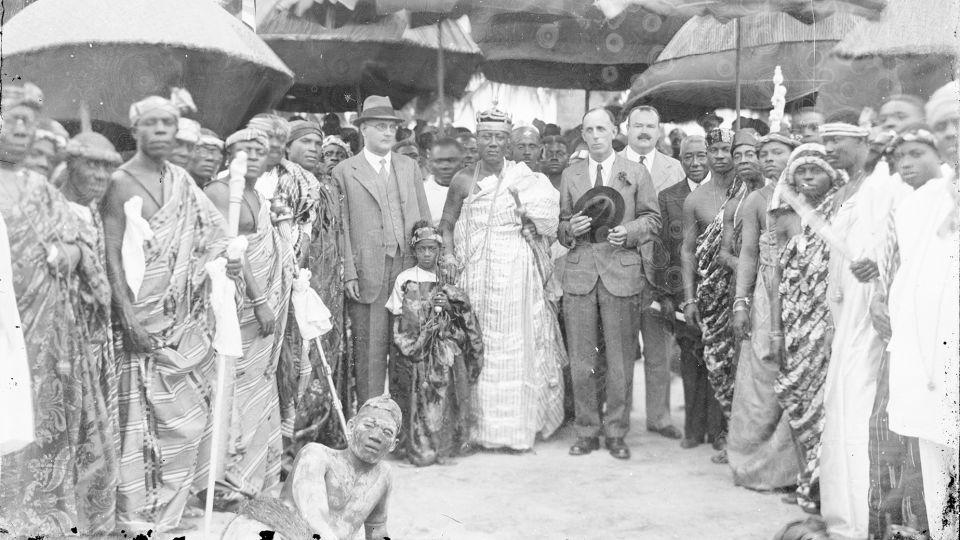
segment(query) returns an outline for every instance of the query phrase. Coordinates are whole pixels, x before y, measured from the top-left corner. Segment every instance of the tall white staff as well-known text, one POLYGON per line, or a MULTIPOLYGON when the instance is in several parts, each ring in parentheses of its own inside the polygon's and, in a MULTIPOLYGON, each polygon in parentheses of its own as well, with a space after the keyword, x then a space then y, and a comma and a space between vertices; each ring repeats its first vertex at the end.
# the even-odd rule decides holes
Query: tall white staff
POLYGON ((318 295, 308 284, 312 274, 309 269, 300 269, 298 278, 294 281, 291 300, 293 305, 294 313, 307 353, 302 361, 309 362, 309 345, 311 341, 316 344, 320 355, 321 364, 328 387, 331 393, 331 397, 340 425, 345 437, 347 433, 346 422, 342 406, 333 381, 331 368, 327 362, 320 338, 332 329, 332 325, 330 321, 331 314, 318 295))
MULTIPOLYGON (((233 359, 241 357, 243 353, 235 293, 236 289, 233 281, 226 275, 226 258, 220 257, 205 265, 211 280, 211 302, 216 320, 216 330, 213 344, 217 353, 217 379, 213 402, 212 433, 203 527, 203 539, 210 539, 215 488, 220 458, 220 440, 222 436, 226 395, 226 378, 229 368, 233 367, 233 359)), ((230 165, 228 220, 228 232, 232 239, 227 247, 227 259, 232 260, 240 260, 247 247, 246 237, 238 236, 240 211, 247 167, 247 154, 241 151, 237 153, 230 165)))

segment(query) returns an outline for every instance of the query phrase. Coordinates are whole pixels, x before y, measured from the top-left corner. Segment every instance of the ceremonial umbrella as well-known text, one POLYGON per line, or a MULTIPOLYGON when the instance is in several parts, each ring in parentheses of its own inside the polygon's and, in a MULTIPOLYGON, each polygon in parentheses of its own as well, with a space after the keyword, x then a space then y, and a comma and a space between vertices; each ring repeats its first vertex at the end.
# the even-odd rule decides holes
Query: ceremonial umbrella
POLYGON ((596 0, 596 5, 610 19, 625 10, 640 8, 664 15, 711 15, 722 21, 740 17, 779 12, 788 14, 804 23, 808 23, 825 18, 836 12, 844 12, 871 18, 878 16, 885 4, 886 0, 596 0))
POLYGON ((956 77, 957 59, 960 54, 960 4, 955 0, 925 0, 922 6, 911 0, 889 0, 888 4, 878 20, 861 22, 836 47, 833 52, 836 57, 850 59, 882 58, 888 63, 896 66, 905 90, 925 97, 950 80, 956 77))
POLYGON ((684 120, 692 118, 705 110, 741 107, 752 109, 769 109, 774 86, 772 79, 776 65, 781 65, 787 90, 786 100, 790 102, 813 93, 837 77, 836 70, 823 64, 831 49, 862 19, 846 13, 837 13, 821 21, 808 25, 784 13, 763 13, 724 23, 711 16, 698 16, 688 21, 676 34, 655 63, 634 82, 627 105, 650 104, 656 106, 666 120, 684 120))
POLYGON ((628 89, 634 77, 653 63, 670 39, 683 23, 685 18, 666 17, 643 11, 630 11, 608 20, 595 8, 577 9, 577 2, 565 2, 572 5, 566 15, 545 14, 537 12, 522 13, 491 9, 475 9, 470 15, 474 37, 483 52, 485 60, 481 68, 486 78, 494 82, 540 87, 614 91, 628 89))
POLYGON ((404 14, 394 13, 367 24, 348 24, 335 28, 326 26, 307 17, 296 16, 287 9, 273 9, 259 24, 258 33, 293 70, 296 78, 294 86, 280 104, 278 108, 305 112, 354 111, 365 97, 372 94, 389 96, 395 108, 400 108, 414 97, 437 92, 438 84, 445 94, 459 97, 482 59, 481 52, 459 20, 445 19, 434 25, 411 28, 404 14), (438 64, 442 71, 438 76, 438 64))
POLYGON ((92 119, 127 127, 129 104, 152 94, 169 96, 171 87, 187 88, 198 108, 197 121, 223 135, 234 130, 255 113, 271 107, 292 84, 292 73, 253 31, 210 0, 43 0, 29 5, 3 25, 3 83, 24 79, 36 83, 45 93, 45 113, 56 119, 78 119, 82 103, 87 105, 92 119))

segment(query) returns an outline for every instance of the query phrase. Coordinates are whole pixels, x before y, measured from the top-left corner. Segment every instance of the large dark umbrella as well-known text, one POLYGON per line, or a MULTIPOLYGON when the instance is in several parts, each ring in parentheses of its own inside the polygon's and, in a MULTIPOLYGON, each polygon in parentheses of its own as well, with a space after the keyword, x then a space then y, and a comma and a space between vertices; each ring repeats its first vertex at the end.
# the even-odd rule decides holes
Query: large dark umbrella
POLYGON ((295 84, 280 105, 281 109, 308 112, 343 111, 355 110, 365 97, 372 94, 389 96, 394 106, 398 109, 415 97, 438 92, 438 64, 443 66, 443 93, 459 98, 482 59, 480 50, 458 20, 444 19, 438 24, 412 28, 403 14, 390 14, 370 23, 346 25, 330 28, 308 17, 298 16, 288 10, 273 9, 259 25, 258 33, 295 72, 295 84), (442 39, 442 53, 437 48, 442 39))
POLYGON ((250 116, 275 104, 292 82, 292 73, 253 31, 210 0, 42 0, 28 6, 2 26, 3 48, 2 81, 7 82, 21 78, 35 82, 44 91, 46 112, 55 119, 78 120, 81 104, 85 102, 95 123, 127 126, 129 105, 150 94, 169 95, 171 86, 187 88, 198 108, 197 121, 222 134, 231 132, 250 116))
MULTIPOLYGON (((775 67, 781 65, 787 90, 786 100, 790 102, 811 94, 839 76, 836 68, 824 62, 832 48, 863 19, 846 13, 838 13, 809 25, 783 13, 765 13, 724 23, 711 16, 699 16, 690 20, 676 34, 655 64, 635 80, 627 105, 644 103, 656 106, 667 120, 683 120, 692 118, 704 110, 724 108, 770 109, 774 85, 772 80, 775 67), (737 73, 739 51, 739 83, 737 73)), ((872 90, 864 87, 861 92, 868 95, 872 90)))
POLYGON ((596 5, 609 17, 613 17, 625 10, 640 8, 664 15, 710 15, 722 21, 748 16, 754 16, 766 13, 786 13, 805 23, 821 20, 837 12, 849 13, 871 18, 878 16, 887 0, 597 0, 596 5))
POLYGON ((591 17, 573 15, 580 4, 571 1, 563 3, 570 5, 571 14, 559 16, 534 12, 522 13, 490 9, 475 9, 470 15, 474 37, 484 54, 485 59, 482 70, 487 79, 503 83, 542 87, 596 90, 624 90, 629 88, 633 78, 654 62, 666 44, 683 23, 684 18, 666 17, 643 11, 630 11, 608 21, 597 9, 583 12, 591 17))

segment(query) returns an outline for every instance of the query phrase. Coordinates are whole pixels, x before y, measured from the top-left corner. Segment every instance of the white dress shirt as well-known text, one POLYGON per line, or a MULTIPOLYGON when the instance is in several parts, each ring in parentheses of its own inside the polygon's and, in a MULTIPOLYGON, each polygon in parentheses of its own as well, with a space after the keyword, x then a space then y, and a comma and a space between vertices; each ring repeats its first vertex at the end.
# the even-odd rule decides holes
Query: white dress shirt
MULTIPOLYGON (((601 172, 602 176, 601 184, 605 186, 610 186, 610 177, 616 156, 616 152, 611 152, 610 156, 603 161, 598 163, 602 168, 601 172)), ((598 162, 591 157, 588 157, 588 173, 591 186, 596 185, 596 169, 598 162)))
POLYGON ((644 157, 643 164, 647 169, 649 173, 652 171, 652 166, 657 152, 656 148, 645 154, 640 154, 635 151, 628 145, 625 150, 625 156, 627 159, 636 163, 640 163, 640 157, 644 157))
POLYGON ((692 181, 688 178, 685 178, 687 182, 691 192, 692 192, 699 187, 710 180, 711 176, 711 172, 708 171, 708 174, 704 178, 699 184, 692 181))
POLYGON ((363 153, 364 156, 375 172, 379 174, 381 173, 381 161, 385 159, 385 165, 389 172, 391 165, 391 157, 392 153, 388 152, 385 156, 380 156, 372 152, 365 147, 364 146, 363 153))

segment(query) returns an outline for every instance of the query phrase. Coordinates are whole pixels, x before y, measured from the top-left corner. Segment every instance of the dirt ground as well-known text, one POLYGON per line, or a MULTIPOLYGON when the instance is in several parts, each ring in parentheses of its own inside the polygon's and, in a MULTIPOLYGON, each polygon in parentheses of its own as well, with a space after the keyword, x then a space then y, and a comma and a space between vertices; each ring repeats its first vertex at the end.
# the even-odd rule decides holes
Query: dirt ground
MULTIPOLYGON (((659 539, 768 540, 787 522, 807 517, 797 507, 783 504, 776 493, 761 493, 734 486, 728 467, 709 462, 714 452, 708 444, 685 451, 675 442, 644 430, 642 366, 638 363, 636 369, 633 428, 627 439, 634 456, 627 462, 616 460, 604 450, 580 457, 569 456, 567 452, 575 437, 570 426, 563 428, 548 441, 539 443, 532 452, 519 455, 487 452, 459 459, 455 465, 415 468, 406 462, 392 461, 395 479, 389 512, 390 537, 403 540, 570 539, 659 539)), ((682 383, 674 377, 671 398, 675 425, 683 428, 682 383)), ((185 524, 198 527, 185 533, 188 539, 199 538, 200 519, 185 524)), ((216 527, 224 527, 229 515, 217 515, 216 527)))

